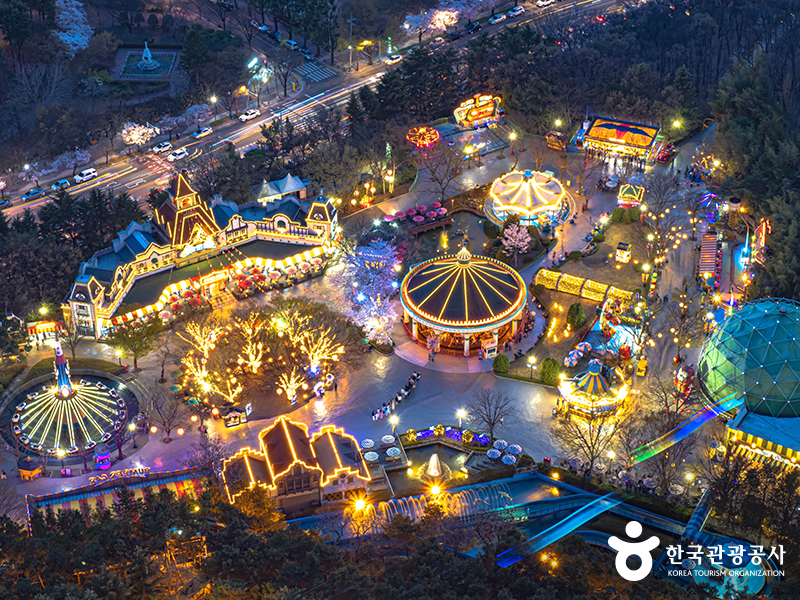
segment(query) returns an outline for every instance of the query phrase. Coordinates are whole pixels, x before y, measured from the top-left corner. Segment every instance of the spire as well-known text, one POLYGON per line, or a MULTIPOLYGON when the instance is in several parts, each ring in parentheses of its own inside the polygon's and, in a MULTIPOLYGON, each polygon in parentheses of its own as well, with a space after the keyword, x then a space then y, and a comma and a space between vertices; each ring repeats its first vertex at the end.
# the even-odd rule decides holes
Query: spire
POLYGON ((71 385, 69 366, 60 344, 57 339, 55 347, 55 365, 56 383, 58 391, 58 395, 62 397, 67 397, 72 395, 74 391, 71 385))
POLYGON ((463 243, 461 248, 457 254, 457 260, 460 265, 467 265, 470 263, 472 255, 463 243))

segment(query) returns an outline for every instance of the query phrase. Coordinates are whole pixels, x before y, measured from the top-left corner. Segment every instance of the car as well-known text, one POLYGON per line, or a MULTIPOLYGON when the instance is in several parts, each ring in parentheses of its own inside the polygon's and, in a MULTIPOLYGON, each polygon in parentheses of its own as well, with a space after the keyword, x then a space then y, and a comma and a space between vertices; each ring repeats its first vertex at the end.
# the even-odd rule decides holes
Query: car
POLYGON ((3 199, 1 200, 0 201, 0 208, 10 206, 11 204, 11 200, 7 199, 3 199))
POLYGON ((164 141, 156 145, 152 148, 154 153, 161 153, 169 151, 173 148, 172 144, 168 141, 164 141))
POLYGON ((280 43, 282 39, 282 35, 277 31, 274 30, 270 32, 270 34, 276 41, 280 43))
POLYGON ((637 376, 643 377, 647 374, 648 362, 643 355, 638 362, 637 367, 637 376))
POLYGON ((542 8, 550 5, 554 3, 556 1, 554 0, 537 0, 536 5, 537 7, 542 8))
POLYGON ((307 48, 302 48, 301 47, 300 52, 307 60, 313 60, 314 57, 312 52, 307 48))
POLYGON ((516 6, 512 8, 506 13, 506 14, 508 18, 514 18, 518 16, 523 14, 525 11, 524 7, 520 6, 516 6))
POLYGON ((68 179, 61 179, 50 186, 53 191, 58 191, 70 187, 71 183, 68 179))
POLYGON ((255 20, 251 20, 250 25, 254 28, 264 32, 268 31, 268 27, 263 23, 259 22, 255 20))
POLYGON ((97 170, 94 168, 89 168, 78 173, 74 178, 75 183, 80 183, 91 180, 97 176, 97 170))
POLYGON ((236 8, 235 7, 232 3, 226 0, 218 0, 214 3, 216 4, 224 9, 224 10, 228 11, 232 11, 236 8))
POLYGON ((281 43, 290 49, 290 50, 295 51, 299 49, 299 45, 296 41, 292 40, 285 40, 281 43))
POLYGON ((597 23, 603 24, 606 22, 607 18, 608 17, 604 14, 599 14, 601 15, 597 15, 596 18, 597 23))
POLYGON ((489 18, 488 22, 490 23, 488 24, 495 24, 504 21, 507 17, 505 13, 501 13, 493 16, 489 18))
POLYGON ((188 152, 185 148, 181 148, 176 150, 168 155, 167 158, 169 162, 174 162, 178 160, 182 159, 188 156, 188 152))
POLYGON ((472 34, 482 29, 482 27, 480 23, 471 23, 465 27, 465 32, 468 34, 472 34))
POLYGON ((21 201, 28 201, 42 196, 46 193, 42 190, 38 189, 32 189, 27 192, 21 196, 21 201))
POLYGON ((245 122, 260 116, 260 111, 256 109, 249 109, 240 115, 238 119, 242 122, 245 122))
POLYGON ((431 42, 432 45, 437 46, 443 44, 446 40, 442 37, 435 37, 431 42))
POLYGON ((214 130, 210 127, 203 127, 192 134, 194 138, 198 139, 206 136, 211 134, 214 130))
POLYGON ((451 42, 457 41, 458 40, 462 38, 464 34, 461 32, 456 31, 451 33, 446 36, 446 41, 451 42))
POLYGON ((394 54, 396 55, 392 55, 385 60, 386 65, 392 65, 398 63, 404 58, 400 55, 394 54))

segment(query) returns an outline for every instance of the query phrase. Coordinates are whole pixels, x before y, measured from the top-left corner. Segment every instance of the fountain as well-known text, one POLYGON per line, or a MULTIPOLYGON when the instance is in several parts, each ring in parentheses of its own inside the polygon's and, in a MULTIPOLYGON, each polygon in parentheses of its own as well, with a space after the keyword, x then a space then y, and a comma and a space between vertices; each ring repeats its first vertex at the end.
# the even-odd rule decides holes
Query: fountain
POLYGON ((147 43, 145 40, 145 47, 142 56, 142 60, 135 65, 142 71, 152 71, 161 68, 161 63, 153 59, 152 54, 147 45, 147 43))
POLYGON ((427 463, 422 465, 417 471, 416 476, 420 480, 437 485, 450 479, 452 474, 451 469, 445 464, 441 462, 437 453, 433 453, 427 463))

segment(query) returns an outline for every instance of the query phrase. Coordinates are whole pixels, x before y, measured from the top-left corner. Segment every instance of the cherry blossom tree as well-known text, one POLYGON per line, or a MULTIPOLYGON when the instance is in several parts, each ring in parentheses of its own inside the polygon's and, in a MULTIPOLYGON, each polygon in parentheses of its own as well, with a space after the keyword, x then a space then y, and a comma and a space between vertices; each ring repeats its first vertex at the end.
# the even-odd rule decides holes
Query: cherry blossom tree
POLYGON ((505 253, 513 257, 515 266, 517 265, 518 255, 527 251, 531 243, 531 238, 526 228, 517 224, 511 224, 504 229, 502 241, 501 240, 505 253))
POLYGON ((77 51, 87 48, 94 32, 88 22, 87 15, 82 3, 78 0, 56 0, 56 30, 53 31, 52 35, 63 42, 67 47, 69 56, 73 57, 77 51))
POLYGON ((141 125, 133 122, 129 122, 124 125, 120 135, 123 141, 128 147, 135 146, 140 147, 148 143, 156 134, 153 128, 145 125, 141 125))
POLYGON ((65 152, 58 156, 53 162, 53 167, 59 170, 70 168, 72 169, 72 174, 75 175, 77 168, 90 163, 92 159, 91 155, 87 150, 76 149, 76 150, 65 152))
POLYGON ((7 184, 6 180, 2 179, 0 179, 0 200, 5 198, 5 190, 7 186, 7 184))
POLYGON ((207 103, 190 106, 186 111, 186 119, 188 123, 200 123, 210 118, 212 114, 212 110, 207 103))

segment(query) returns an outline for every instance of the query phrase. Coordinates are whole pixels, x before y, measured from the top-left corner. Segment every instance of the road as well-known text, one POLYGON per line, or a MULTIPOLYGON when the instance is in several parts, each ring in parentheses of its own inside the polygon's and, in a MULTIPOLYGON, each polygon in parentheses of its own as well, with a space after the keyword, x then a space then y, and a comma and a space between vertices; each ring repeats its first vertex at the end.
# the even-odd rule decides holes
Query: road
MULTIPOLYGON (((165 154, 146 153, 108 166, 97 165, 98 177, 90 181, 70 186, 69 191, 73 194, 83 194, 94 188, 115 193, 126 191, 132 196, 142 198, 151 188, 164 186, 175 172, 201 154, 212 150, 225 142, 232 142, 238 150, 247 151, 261 138, 261 125, 270 125, 275 118, 283 117, 299 123, 322 106, 329 108, 346 104, 351 92, 365 85, 375 85, 387 68, 382 62, 374 61, 373 65, 361 64, 359 69, 342 74, 320 60, 305 61, 298 71, 303 83, 300 93, 291 98, 281 100, 273 106, 262 109, 261 116, 245 123, 233 120, 215 127, 212 134, 197 141, 189 136, 182 140, 172 140, 173 149, 186 148, 190 156, 170 164, 165 154)), ((505 28, 535 23, 538 19, 571 11, 576 23, 586 18, 615 10, 616 0, 579 0, 575 2, 558 2, 544 9, 522 3, 527 12, 515 19, 508 19, 493 26, 484 21, 482 33, 495 35, 505 28)), ((35 212, 55 196, 50 191, 50 185, 62 177, 55 174, 51 180, 40 180, 38 187, 49 192, 44 196, 25 202, 17 198, 3 211, 7 218, 12 218, 29 209, 35 212)), ((252 40, 256 53, 268 54, 278 43, 267 33, 261 33, 252 40)), ((466 47, 472 36, 465 36, 445 46, 457 49, 466 47)), ((150 141, 151 146, 166 139, 163 134, 150 141)), ((340 53, 337 59, 346 63, 348 53, 340 53)), ((396 51, 405 53, 408 46, 396 51)))

